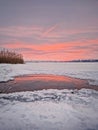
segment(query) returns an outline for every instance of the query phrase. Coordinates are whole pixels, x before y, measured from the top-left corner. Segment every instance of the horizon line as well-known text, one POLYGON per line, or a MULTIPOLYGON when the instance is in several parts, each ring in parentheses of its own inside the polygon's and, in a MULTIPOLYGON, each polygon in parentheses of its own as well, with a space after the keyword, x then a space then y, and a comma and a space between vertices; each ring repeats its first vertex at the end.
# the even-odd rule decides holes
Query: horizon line
POLYGON ((25 60, 25 62, 98 62, 98 59, 78 59, 76 60, 72 60, 66 61, 64 60, 65 61, 61 60, 25 60))

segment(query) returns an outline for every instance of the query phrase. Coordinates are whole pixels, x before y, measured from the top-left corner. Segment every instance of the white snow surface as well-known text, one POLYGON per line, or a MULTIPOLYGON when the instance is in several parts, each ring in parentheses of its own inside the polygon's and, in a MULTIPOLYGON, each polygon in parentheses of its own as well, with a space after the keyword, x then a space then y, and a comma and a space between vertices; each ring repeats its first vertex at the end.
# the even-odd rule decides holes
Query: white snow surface
POLYGON ((50 89, 52 90, 45 90, 30 92, 22 92, 7 94, 0 94, 0 130, 98 130, 98 92, 94 90, 85 89, 77 90, 54 90, 50 89))
MULTIPOLYGON (((48 89, 50 90, 45 90, 30 92, 21 92, 6 94, 0 94, 0 130, 98 130, 98 91, 86 89, 76 90, 56 90, 48 89)), ((90 84, 97 84, 98 86, 98 63, 49 63, 45 62, 47 63, 34 63, 18 64, 14 65, 10 64, 0 64, 0 82, 5 81, 12 80, 15 76, 19 76, 33 74, 48 74, 61 75, 65 75, 88 80, 90 84)))
POLYGON ((60 62, 56 63, 50 62, 40 62, 36 63, 32 62, 33 63, 19 64, 0 64, 0 82, 5 81, 11 80, 16 76, 20 76, 28 74, 28 75, 31 74, 50 74, 59 75, 63 75, 79 78, 83 79, 87 79, 88 80, 90 84, 94 85, 98 85, 98 63, 64 63, 60 62))

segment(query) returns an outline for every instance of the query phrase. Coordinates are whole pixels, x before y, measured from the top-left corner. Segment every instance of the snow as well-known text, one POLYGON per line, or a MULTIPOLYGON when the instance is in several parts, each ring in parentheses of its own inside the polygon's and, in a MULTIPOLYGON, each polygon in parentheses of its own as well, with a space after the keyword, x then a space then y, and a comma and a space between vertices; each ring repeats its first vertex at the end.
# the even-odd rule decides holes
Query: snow
POLYGON ((98 63, 62 63, 58 62, 60 63, 44 62, 45 63, 41 62, 37 63, 32 62, 34 63, 18 64, 15 65, 11 64, 0 64, 0 82, 5 81, 11 80, 16 76, 20 76, 28 74, 50 74, 59 75, 63 75, 79 78, 83 79, 87 79, 88 80, 90 84, 94 85, 98 85, 98 63))
MULTIPOLYGON (((56 90, 48 89, 50 90, 45 90, 30 92, 22 92, 6 94, 0 94, 0 130, 98 130, 98 91, 86 89, 76 90, 56 90)), ((98 63, 47 63, 48 62, 44 63, 40 62, 38 63, 34 63, 18 64, 14 65, 10 64, 0 64, 0 82, 6 81, 14 79, 15 76, 19 76, 31 74, 47 74, 62 75, 74 77, 88 80, 90 84, 94 84, 98 85, 98 63)))
POLYGON ((0 130, 97 130, 98 128, 98 92, 94 90, 85 89, 77 90, 54 90, 50 89, 52 90, 45 90, 30 92, 21 92, 9 94, 0 94, 0 130))

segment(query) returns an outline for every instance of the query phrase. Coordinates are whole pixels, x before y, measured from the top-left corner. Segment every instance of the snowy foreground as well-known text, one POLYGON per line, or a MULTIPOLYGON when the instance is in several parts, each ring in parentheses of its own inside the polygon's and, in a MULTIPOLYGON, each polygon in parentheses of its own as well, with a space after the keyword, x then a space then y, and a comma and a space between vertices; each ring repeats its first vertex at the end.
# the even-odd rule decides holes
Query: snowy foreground
POLYGON ((98 92, 94 90, 91 90, 83 89, 81 90, 46 90, 31 92, 23 92, 8 94, 0 94, 0 130, 98 130, 98 92))
MULTIPOLYGON (((50 89, 52 90, 45 90, 30 92, 21 92, 9 94, 0 94, 0 130, 98 130, 98 91, 86 89, 76 90, 54 90, 50 89)), ((0 64, 0 82, 14 79, 15 76, 20 76, 28 74, 46 74, 63 75, 75 77, 88 80, 90 84, 94 84, 98 85, 98 63, 28 63, 24 64, 18 64, 14 65, 8 64, 0 64)))
POLYGON ((29 74, 50 74, 59 75, 63 75, 79 78, 84 79, 88 79, 89 83, 93 85, 98 85, 98 62, 96 63, 63 63, 59 62, 57 63, 47 62, 41 63, 43 62, 36 63, 32 62, 34 63, 18 64, 14 65, 10 64, 0 64, 0 82, 5 81, 12 80, 15 76, 19 76, 29 74))

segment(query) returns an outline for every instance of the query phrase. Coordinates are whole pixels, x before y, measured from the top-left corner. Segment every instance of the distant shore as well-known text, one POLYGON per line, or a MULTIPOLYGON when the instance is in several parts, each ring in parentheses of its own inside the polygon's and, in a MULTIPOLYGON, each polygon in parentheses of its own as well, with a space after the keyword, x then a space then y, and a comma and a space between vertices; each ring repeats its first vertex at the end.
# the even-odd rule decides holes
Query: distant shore
POLYGON ((56 60, 58 61, 54 60, 49 60, 51 61, 47 60, 43 61, 41 60, 37 60, 25 61, 26 62, 30 63, 35 62, 33 63, 46 62, 55 62, 53 63, 57 62, 55 63, 62 62, 60 63, 65 62, 98 62, 98 59, 87 59, 89 60, 86 59, 84 60, 74 60, 66 61, 62 61, 56 60))
POLYGON ((0 93, 10 93, 15 92, 28 91, 32 91, 46 89, 70 89, 74 90, 75 89, 79 89, 77 90, 84 88, 97 90, 98 92, 98 86, 90 85, 89 84, 87 80, 85 80, 74 78, 69 77, 65 76, 50 75, 40 74, 38 75, 29 75, 25 76, 17 77, 12 81, 9 81, 4 83, 0 83, 0 93))

